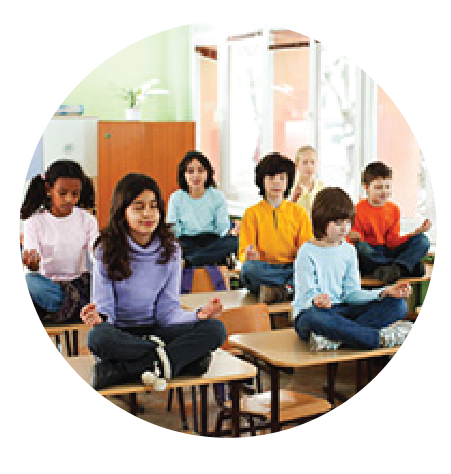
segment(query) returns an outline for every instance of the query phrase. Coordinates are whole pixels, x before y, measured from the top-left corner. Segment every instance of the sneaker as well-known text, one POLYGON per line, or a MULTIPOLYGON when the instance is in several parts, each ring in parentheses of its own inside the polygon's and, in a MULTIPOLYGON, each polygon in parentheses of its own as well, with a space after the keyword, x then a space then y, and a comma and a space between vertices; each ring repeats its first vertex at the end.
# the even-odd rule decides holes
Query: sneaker
POLYGON ((127 382, 127 375, 125 371, 121 370, 118 364, 108 361, 99 361, 92 367, 90 375, 90 385, 96 390, 100 390, 114 385, 118 385, 127 382))
POLYGON ((228 269, 229 270, 233 270, 236 268, 237 260, 235 254, 231 254, 225 258, 225 263, 228 269))
POLYGON ((142 383, 146 386, 152 386, 155 391, 163 391, 167 389, 167 380, 159 375, 161 375, 160 369, 158 366, 158 362, 154 361, 154 371, 146 371, 141 375, 141 379, 142 383))
POLYGON ((381 347, 391 347, 400 346, 404 342, 412 327, 413 323, 409 321, 401 320, 396 322, 390 326, 384 328, 379 331, 381 336, 381 347))
POLYGON ((378 280, 380 280, 385 284, 392 284, 396 282, 400 277, 401 279, 402 274, 401 270, 399 266, 395 264, 390 264, 392 265, 387 265, 379 267, 373 272, 372 277, 378 280))
POLYGON ((184 367, 180 373, 180 375, 189 376, 200 376, 207 372, 209 368, 211 363, 212 357, 211 353, 208 354, 192 362, 184 367))
POLYGON ((309 346, 311 351, 332 350, 337 350, 341 345, 341 341, 333 341, 329 339, 324 336, 318 335, 312 332, 310 334, 309 346))
POLYGON ((270 287, 270 286, 261 285, 259 291, 259 302, 268 304, 285 302, 290 300, 290 295, 285 285, 274 286, 270 287))
POLYGON ((165 344, 162 340, 155 336, 146 337, 156 343, 155 351, 158 357, 159 361, 154 361, 154 371, 147 370, 141 374, 141 380, 144 385, 149 386, 153 386, 153 390, 160 391, 166 390, 167 386, 167 382, 171 377, 171 367, 169 359, 164 348, 165 344))

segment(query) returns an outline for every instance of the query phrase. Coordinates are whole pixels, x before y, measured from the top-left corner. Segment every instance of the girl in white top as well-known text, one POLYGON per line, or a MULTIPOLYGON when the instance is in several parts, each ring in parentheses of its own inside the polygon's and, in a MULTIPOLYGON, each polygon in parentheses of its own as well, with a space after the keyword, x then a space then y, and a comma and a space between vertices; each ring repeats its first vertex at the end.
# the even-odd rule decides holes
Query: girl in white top
POLYGON ((295 160, 296 170, 297 171, 295 180, 291 194, 291 201, 300 204, 311 216, 311 212, 313 201, 316 195, 324 187, 323 182, 316 178, 318 161, 316 150, 310 146, 304 146, 298 149, 295 160))
POLYGON ((70 318, 79 321, 80 308, 89 301, 89 276, 86 265, 86 251, 90 252, 98 231, 97 220, 85 209, 94 208, 94 193, 91 180, 85 175, 79 164, 69 160, 57 160, 49 167, 44 176, 38 175, 33 178, 27 191, 21 210, 21 219, 24 220, 23 263, 28 271, 25 276, 30 295, 39 315, 43 317, 46 313, 54 313, 55 317, 49 317, 49 322, 67 322, 70 318))

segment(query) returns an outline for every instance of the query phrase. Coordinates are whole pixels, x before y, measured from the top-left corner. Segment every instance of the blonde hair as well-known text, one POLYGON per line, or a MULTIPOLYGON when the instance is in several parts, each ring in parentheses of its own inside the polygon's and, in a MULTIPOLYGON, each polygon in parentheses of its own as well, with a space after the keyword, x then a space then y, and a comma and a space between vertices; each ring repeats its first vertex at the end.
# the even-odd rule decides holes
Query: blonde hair
POLYGON ((296 153, 295 159, 295 163, 297 167, 302 154, 307 151, 310 151, 316 154, 317 153, 315 148, 313 146, 309 145, 306 145, 299 148, 298 149, 296 153))

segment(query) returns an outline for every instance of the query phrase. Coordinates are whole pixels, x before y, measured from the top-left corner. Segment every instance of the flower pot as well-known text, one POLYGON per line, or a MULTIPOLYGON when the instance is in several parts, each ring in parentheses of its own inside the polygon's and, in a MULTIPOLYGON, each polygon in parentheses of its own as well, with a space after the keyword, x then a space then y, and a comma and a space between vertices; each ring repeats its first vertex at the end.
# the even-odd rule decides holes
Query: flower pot
POLYGON ((141 118, 141 111, 139 108, 135 107, 131 108, 127 108, 125 111, 125 116, 126 120, 135 121, 139 121, 141 118))

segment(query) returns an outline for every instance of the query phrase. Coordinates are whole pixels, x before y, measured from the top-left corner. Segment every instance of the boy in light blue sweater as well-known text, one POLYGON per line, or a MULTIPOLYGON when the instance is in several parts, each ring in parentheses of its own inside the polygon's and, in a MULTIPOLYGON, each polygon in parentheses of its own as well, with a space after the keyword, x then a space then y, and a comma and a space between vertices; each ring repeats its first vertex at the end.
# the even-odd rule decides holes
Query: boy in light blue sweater
POLYGON ((303 244, 298 253, 295 263, 295 299, 293 303, 295 317, 294 328, 302 340, 309 341, 312 350, 337 349, 341 344, 351 347, 369 349, 399 345, 403 342, 413 324, 402 320, 408 311, 405 299, 411 294, 411 286, 405 283, 399 283, 379 289, 367 290, 361 289, 356 251, 354 247, 344 240, 350 229, 355 210, 350 198, 341 188, 325 188, 316 195, 312 210, 312 219, 314 239, 303 244))

